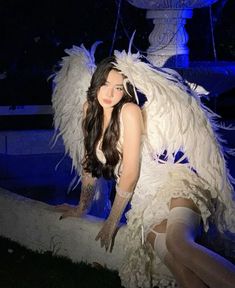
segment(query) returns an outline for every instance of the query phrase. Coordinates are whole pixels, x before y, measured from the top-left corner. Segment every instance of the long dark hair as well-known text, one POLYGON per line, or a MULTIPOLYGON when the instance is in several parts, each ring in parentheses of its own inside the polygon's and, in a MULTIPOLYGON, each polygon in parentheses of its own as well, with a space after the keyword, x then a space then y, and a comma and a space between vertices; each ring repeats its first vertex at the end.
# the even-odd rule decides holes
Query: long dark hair
POLYGON ((101 148, 106 159, 106 163, 104 164, 99 161, 96 154, 96 150, 98 143, 102 136, 103 120, 103 107, 98 103, 97 94, 101 86, 105 84, 107 78, 110 71, 113 69, 119 71, 114 66, 115 61, 116 63, 115 57, 108 57, 99 63, 93 75, 87 95, 88 108, 87 106, 86 116, 83 121, 85 153, 85 158, 83 162, 83 167, 85 171, 91 173, 93 177, 103 177, 108 179, 115 178, 114 170, 119 161, 122 156, 116 147, 120 136, 120 131, 119 114, 124 103, 131 102, 137 103, 136 102, 131 84, 127 83, 128 92, 124 90, 124 95, 120 101, 113 108, 110 122, 104 133, 102 144, 101 148))

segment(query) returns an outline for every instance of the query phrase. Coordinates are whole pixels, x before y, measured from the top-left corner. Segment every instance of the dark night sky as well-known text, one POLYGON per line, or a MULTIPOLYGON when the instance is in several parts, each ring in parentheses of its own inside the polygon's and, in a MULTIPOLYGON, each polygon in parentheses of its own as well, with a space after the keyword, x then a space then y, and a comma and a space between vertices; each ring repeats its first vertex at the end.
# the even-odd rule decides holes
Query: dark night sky
MULTIPOLYGON (((46 80, 53 70, 56 64, 64 54, 64 49, 83 43, 89 48, 93 42, 100 39, 104 42, 98 50, 96 55, 98 60, 109 55, 113 36, 116 18, 118 1, 110 0, 97 1, 87 0, 83 1, 75 0, 60 1, 52 0, 31 1, 25 0, 0 0, 0 33, 1 37, 0 54, 0 73, 6 72, 7 77, 0 81, 0 105, 39 104, 50 104, 51 85, 46 80)), ((148 46, 148 36, 153 27, 151 21, 145 20, 145 10, 138 9, 130 5, 127 1, 122 0, 121 11, 114 48, 121 49, 127 49, 130 35, 136 29, 135 46, 144 51, 148 46)), ((215 41, 219 60, 235 61, 235 25, 233 19, 235 12, 235 0, 228 0, 223 10, 222 14, 218 13, 221 1, 213 7, 215 23, 215 41)), ((189 43, 191 60, 213 60, 208 9, 194 10, 194 17, 188 21, 186 26, 190 39, 189 43)))

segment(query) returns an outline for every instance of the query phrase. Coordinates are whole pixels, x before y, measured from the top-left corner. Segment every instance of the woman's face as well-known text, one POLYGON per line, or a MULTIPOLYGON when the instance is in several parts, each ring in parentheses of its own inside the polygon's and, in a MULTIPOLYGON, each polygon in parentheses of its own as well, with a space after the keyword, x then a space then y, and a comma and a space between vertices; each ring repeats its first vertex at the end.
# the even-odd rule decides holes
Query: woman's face
POLYGON ((122 98, 124 94, 123 80, 123 76, 117 71, 115 70, 111 70, 108 75, 108 76, 104 85, 102 85, 98 91, 97 96, 99 104, 104 108, 102 109, 109 109, 114 107, 122 98))

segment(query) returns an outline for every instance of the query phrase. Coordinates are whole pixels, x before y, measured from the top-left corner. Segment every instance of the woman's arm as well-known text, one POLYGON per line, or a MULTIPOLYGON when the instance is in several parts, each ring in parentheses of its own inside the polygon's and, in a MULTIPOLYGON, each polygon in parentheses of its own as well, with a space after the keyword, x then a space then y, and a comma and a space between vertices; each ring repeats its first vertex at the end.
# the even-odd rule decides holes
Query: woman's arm
POLYGON ((78 206, 76 208, 77 213, 78 217, 80 217, 86 214, 89 210, 91 204, 94 197, 95 191, 96 178, 94 178, 88 173, 83 173, 82 178, 82 182, 80 198, 78 206))
MULTIPOLYGON (((60 210, 65 213, 63 213, 60 218, 61 219, 68 217, 81 217, 86 214, 89 210, 92 201, 94 197, 95 191, 96 178, 92 177, 93 176, 89 173, 84 171, 84 168, 81 174, 81 181, 82 183, 79 204, 75 207, 68 205, 59 205, 61 206, 57 209, 60 210)), ((83 119, 85 118, 87 109, 88 108, 88 104, 86 101, 83 106, 83 119)), ((85 152, 85 147, 84 150, 85 152)))
MULTIPOLYGON (((90 206, 91 203, 94 197, 95 190, 95 186, 96 178, 93 178, 91 174, 87 172, 83 171, 85 170, 83 169, 81 177, 82 184, 81 189, 80 199, 79 204, 77 208, 78 212, 83 215, 84 214, 89 210, 90 206)), ((83 120, 86 116, 88 106, 88 102, 86 101, 83 106, 83 120)), ((85 132, 83 129, 83 133, 85 134, 85 132)), ((84 150, 85 152, 85 148, 84 146, 84 150)))
POLYGON ((106 250, 108 250, 110 246, 112 241, 113 235, 119 222, 123 212, 127 205, 130 199, 133 194, 134 189, 139 176, 141 140, 141 136, 143 131, 143 122, 140 109, 137 105, 130 103, 123 106, 122 117, 124 129, 123 150, 122 169, 120 179, 117 185, 117 191, 111 211, 109 216, 101 230, 97 235, 96 240, 100 239, 101 243, 101 247, 105 246, 106 250))
POLYGON ((63 212, 64 213, 60 216, 60 220, 61 220, 68 217, 81 217, 85 215, 89 210, 91 204, 94 197, 95 192, 95 188, 96 178, 94 178, 88 174, 87 173, 82 176, 82 184, 80 198, 79 203, 77 206, 73 206, 66 204, 58 205, 56 208, 57 211, 63 212))
POLYGON ((119 189, 123 191, 128 191, 132 193, 134 189, 139 176, 140 157, 141 151, 140 152, 141 146, 141 137, 143 133, 143 121, 141 112, 140 108, 136 105, 131 103, 128 103, 123 107, 122 116, 124 131, 123 137, 122 164, 122 169, 120 179, 118 185, 119 189))

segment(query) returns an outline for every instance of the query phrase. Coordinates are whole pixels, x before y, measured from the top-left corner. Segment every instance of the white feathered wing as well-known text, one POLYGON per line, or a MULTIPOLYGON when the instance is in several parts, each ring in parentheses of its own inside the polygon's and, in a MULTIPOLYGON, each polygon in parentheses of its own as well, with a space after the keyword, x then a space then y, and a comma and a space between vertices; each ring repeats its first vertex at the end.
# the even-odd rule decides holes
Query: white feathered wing
MULTIPOLYGON (((189 162, 190 168, 194 169, 198 175, 204 179, 211 188, 211 193, 213 197, 218 197, 218 202, 215 215, 217 224, 220 231, 229 230, 235 232, 235 208, 232 199, 233 188, 229 180, 230 176, 227 170, 225 160, 223 154, 222 141, 219 136, 214 133, 219 127, 215 122, 216 115, 203 106, 198 95, 191 90, 185 85, 176 72, 164 71, 141 61, 139 53, 136 54, 114 51, 117 61, 116 67, 126 76, 133 86, 147 97, 147 101, 144 106, 146 113, 146 122, 149 151, 155 159, 166 151, 169 156, 171 156, 178 151, 182 151, 189 162)), ((168 161, 172 161, 172 157, 168 157, 168 161)))
POLYGON ((88 88, 89 87, 92 75, 96 67, 95 64, 94 54, 96 47, 100 42, 95 42, 90 51, 86 50, 84 46, 79 47, 75 46, 71 49, 64 50, 69 56, 64 57, 61 63, 61 68, 53 80, 55 86, 54 87, 52 98, 52 105, 54 112, 54 126, 56 130, 56 140, 61 135, 65 146, 65 153, 68 153, 72 160, 72 166, 76 169, 77 173, 81 173, 81 165, 84 155, 84 149, 82 128, 83 106, 86 100, 86 96, 88 88))

